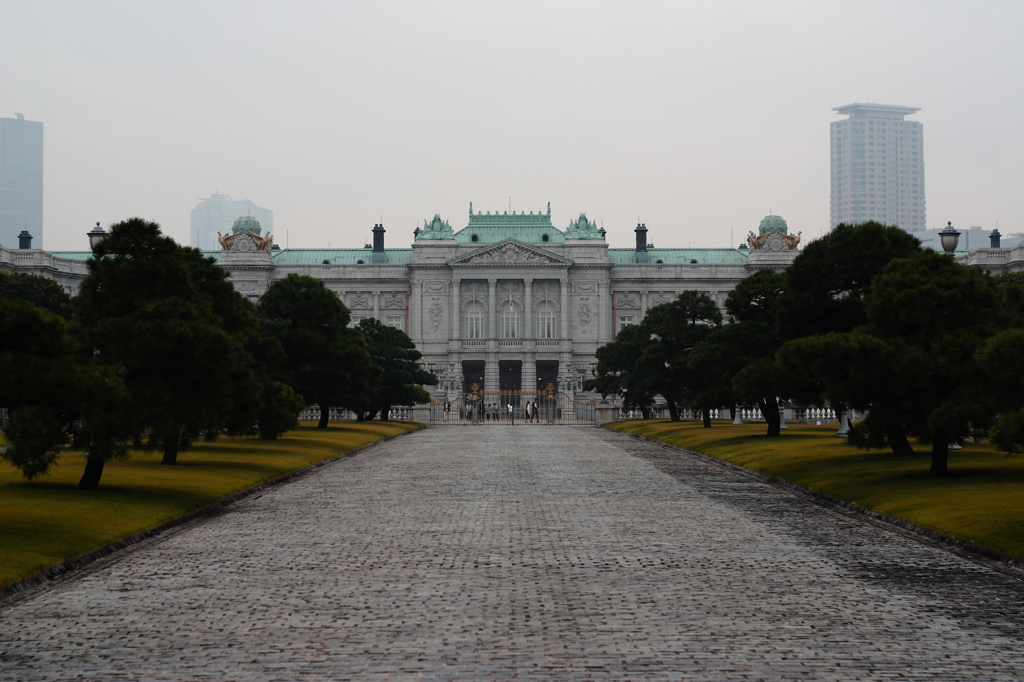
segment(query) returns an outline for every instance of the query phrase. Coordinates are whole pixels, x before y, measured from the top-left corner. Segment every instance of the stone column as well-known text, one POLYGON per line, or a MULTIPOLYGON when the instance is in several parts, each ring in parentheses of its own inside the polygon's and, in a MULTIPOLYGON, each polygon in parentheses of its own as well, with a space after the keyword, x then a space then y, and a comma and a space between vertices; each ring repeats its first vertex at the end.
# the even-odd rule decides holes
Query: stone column
POLYGON ((533 331, 532 302, 532 278, 524 278, 524 328, 523 337, 526 339, 532 339, 534 335, 533 331))
POLYGON ((608 341, 608 330, 610 313, 606 310, 607 304, 607 292, 608 284, 603 282, 598 282, 598 288, 599 292, 598 297, 598 303, 596 316, 597 318, 596 322, 598 327, 598 341, 601 345, 608 341))
POLYGON ((498 332, 496 325, 496 278, 488 278, 489 287, 488 308, 488 327, 486 336, 489 338, 497 338, 498 332))
POLYGON ((560 289, 560 320, 559 339, 570 339, 569 316, 569 281, 567 278, 559 279, 560 289))
POLYGON ((461 313, 461 305, 460 290, 461 280, 457 278, 453 278, 452 283, 450 314, 451 318, 451 339, 458 341, 461 337, 460 325, 461 313))
POLYGON ((647 310, 647 292, 643 291, 640 296, 641 304, 640 309, 640 313, 638 322, 642 321, 645 318, 647 310))
POLYGON ((414 295, 414 299, 413 303, 416 309, 414 314, 415 322, 415 332, 417 337, 421 343, 421 348, 424 339, 423 318, 424 296, 423 297, 424 286, 424 282, 420 280, 415 283, 414 295))
POLYGON ((373 316, 376 320, 381 321, 380 302, 380 292, 373 292, 373 316))

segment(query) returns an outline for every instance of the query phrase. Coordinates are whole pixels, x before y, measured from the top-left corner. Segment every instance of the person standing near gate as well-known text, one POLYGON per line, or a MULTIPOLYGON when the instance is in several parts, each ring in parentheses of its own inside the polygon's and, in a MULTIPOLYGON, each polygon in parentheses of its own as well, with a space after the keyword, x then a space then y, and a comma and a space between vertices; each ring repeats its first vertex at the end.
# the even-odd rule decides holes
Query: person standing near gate
POLYGON ((514 425, 514 410, 513 406, 510 402, 507 407, 510 420, 511 420, 511 424, 514 425))
POLYGON ((531 406, 529 401, 527 401, 525 407, 525 416, 527 422, 532 422, 532 417, 531 406))

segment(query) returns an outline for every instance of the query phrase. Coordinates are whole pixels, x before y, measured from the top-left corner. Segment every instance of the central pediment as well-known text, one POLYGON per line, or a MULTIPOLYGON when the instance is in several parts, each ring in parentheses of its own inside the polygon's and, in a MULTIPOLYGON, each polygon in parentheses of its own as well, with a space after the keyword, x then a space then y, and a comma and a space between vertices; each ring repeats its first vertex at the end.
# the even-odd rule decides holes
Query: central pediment
POLYGON ((536 247, 522 243, 513 239, 507 239, 496 244, 486 246, 449 261, 449 265, 524 266, 565 266, 572 265, 573 261, 536 247))

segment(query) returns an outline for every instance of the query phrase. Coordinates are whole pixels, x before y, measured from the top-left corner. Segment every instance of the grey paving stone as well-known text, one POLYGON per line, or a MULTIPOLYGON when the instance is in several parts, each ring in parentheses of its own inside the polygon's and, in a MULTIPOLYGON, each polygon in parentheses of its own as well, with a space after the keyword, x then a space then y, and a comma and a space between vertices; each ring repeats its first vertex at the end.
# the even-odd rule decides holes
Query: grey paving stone
POLYGON ((0 606, 0 680, 350 680, 421 679, 454 680, 886 680, 1024 679, 1024 584, 1016 578, 703 460, 596 428, 437 428, 403 437, 234 506, 224 514, 177 530, 0 606))

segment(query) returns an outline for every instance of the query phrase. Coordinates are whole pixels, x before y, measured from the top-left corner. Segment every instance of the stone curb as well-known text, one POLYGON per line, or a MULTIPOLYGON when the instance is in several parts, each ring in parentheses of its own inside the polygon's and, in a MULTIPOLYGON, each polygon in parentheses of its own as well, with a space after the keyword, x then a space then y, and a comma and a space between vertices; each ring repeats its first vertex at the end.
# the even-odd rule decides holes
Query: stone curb
POLYGON ((666 447, 733 470, 763 481, 792 490, 826 507, 858 514, 885 525, 896 527, 919 539, 931 540, 933 544, 951 550, 957 550, 959 554, 975 561, 982 560, 985 564, 1009 573, 1019 578, 1024 578, 1024 561, 1010 555, 968 541, 950 537, 938 532, 831 496, 796 484, 781 478, 760 472, 695 451, 686 449, 656 440, 622 431, 607 429, 636 439, 666 447))
POLYGON ((363 446, 314 463, 303 468, 253 486, 201 508, 165 522, 134 535, 120 540, 51 567, 31 577, 8 586, 0 591, 0 606, 5 601, 39 585, 55 579, 71 571, 78 569, 114 553, 192 521, 213 516, 223 509, 265 489, 283 484, 312 472, 317 469, 342 459, 353 456, 396 438, 413 433, 421 429, 393 435, 363 446))

